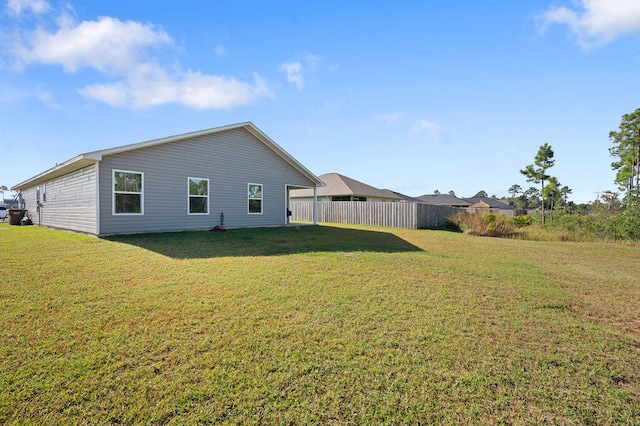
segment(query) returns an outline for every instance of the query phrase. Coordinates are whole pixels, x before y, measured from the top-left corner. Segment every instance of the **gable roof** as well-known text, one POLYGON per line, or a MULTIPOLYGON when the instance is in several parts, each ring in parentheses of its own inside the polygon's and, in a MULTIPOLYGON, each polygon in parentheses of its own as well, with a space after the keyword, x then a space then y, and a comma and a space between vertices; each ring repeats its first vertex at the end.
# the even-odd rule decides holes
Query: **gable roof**
POLYGON ((490 205, 483 201, 478 201, 470 206, 470 208, 483 208, 485 209, 490 208, 490 205))
MULTIPOLYGON (((393 192, 376 188, 351 178, 335 173, 326 173, 318 177, 327 185, 317 190, 317 196, 350 196, 371 197, 398 200, 403 199, 393 192)), ((313 197, 313 189, 301 189, 299 190, 294 190, 290 193, 292 198, 313 197)))
POLYGON ((426 194, 416 198, 419 200, 427 204, 434 205, 446 206, 465 207, 470 205, 471 203, 465 200, 449 194, 426 194))
POLYGON ((292 166, 318 186, 323 186, 323 182, 316 176, 295 159, 251 122, 244 122, 235 124, 213 128, 167 137, 90 152, 78 155, 12 187, 11 190, 18 190, 39 184, 99 162, 106 156, 179 141, 191 138, 216 134, 235 129, 245 129, 292 166))

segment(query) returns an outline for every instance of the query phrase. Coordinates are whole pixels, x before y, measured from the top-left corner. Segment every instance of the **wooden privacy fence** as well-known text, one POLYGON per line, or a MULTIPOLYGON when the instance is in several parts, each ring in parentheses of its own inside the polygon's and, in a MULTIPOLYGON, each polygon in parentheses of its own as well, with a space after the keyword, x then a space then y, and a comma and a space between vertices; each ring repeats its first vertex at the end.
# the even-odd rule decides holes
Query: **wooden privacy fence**
MULTIPOLYGON (((383 226, 412 229, 425 229, 436 228, 444 226, 448 217, 456 213, 458 209, 453 207, 430 205, 422 203, 404 202, 361 202, 335 201, 323 201, 317 203, 318 209, 318 222, 383 226)), ((291 221, 313 222, 313 201, 291 201, 290 208, 292 213, 291 221)))

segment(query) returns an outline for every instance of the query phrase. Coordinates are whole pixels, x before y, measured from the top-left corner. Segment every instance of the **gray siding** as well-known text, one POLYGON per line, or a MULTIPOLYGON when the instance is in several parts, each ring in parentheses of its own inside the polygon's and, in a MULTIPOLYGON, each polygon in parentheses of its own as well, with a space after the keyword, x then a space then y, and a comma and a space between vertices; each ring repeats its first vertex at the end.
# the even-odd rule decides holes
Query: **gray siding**
POLYGON ((25 202, 25 206, 32 218, 34 224, 60 229, 70 230, 85 233, 96 234, 96 166, 92 165, 21 191, 25 202), (39 213, 37 206, 37 190, 39 186, 41 193, 41 207, 39 213))
POLYGON ((315 186, 311 181, 249 132, 244 129, 235 129, 228 131, 104 156, 100 164, 100 235, 127 233, 208 229, 220 224, 220 215, 224 212, 224 227, 245 227, 281 225, 286 223, 286 185, 315 186), (113 170, 124 170, 144 173, 144 215, 113 215, 113 170), (209 215, 188 215, 188 177, 209 178, 209 215), (248 183, 263 184, 263 214, 248 214, 248 183))

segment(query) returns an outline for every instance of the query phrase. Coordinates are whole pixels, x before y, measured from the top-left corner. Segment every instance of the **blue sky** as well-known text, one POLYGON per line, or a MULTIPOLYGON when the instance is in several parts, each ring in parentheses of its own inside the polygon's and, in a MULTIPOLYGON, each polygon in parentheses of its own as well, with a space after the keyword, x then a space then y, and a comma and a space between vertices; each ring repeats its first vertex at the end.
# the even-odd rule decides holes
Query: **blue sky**
POLYGON ((249 120, 317 175, 334 171, 377 187, 417 196, 438 190, 468 197, 483 189, 491 195, 506 196, 510 185, 533 186, 518 172, 532 162, 538 148, 547 141, 554 148, 556 164, 549 172, 574 191, 570 199, 579 203, 595 199, 596 192, 614 188, 608 133, 619 128, 621 116, 640 107, 640 2, 636 0, 437 1, 369 2, 232 1, 91 1, 3 0, 0 9, 0 184, 9 187, 81 153, 249 120))

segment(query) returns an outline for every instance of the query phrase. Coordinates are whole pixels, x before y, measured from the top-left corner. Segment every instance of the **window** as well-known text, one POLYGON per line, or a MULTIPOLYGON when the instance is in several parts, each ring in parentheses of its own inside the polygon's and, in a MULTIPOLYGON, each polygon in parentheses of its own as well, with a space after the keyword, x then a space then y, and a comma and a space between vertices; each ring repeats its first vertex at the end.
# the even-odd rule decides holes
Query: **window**
POLYGON ((209 214, 209 195, 208 191, 209 183, 209 179, 196 178, 188 177, 188 183, 189 199, 188 214, 209 214))
POLYGON ((248 210, 249 214, 262 214, 263 187, 261 184, 253 184, 249 183, 248 186, 248 210))
POLYGON ((331 199, 333 201, 367 201, 367 197, 353 196, 332 196, 331 199))
POLYGON ((143 173, 137 172, 122 171, 114 170, 113 175, 113 214, 143 214, 143 173))

